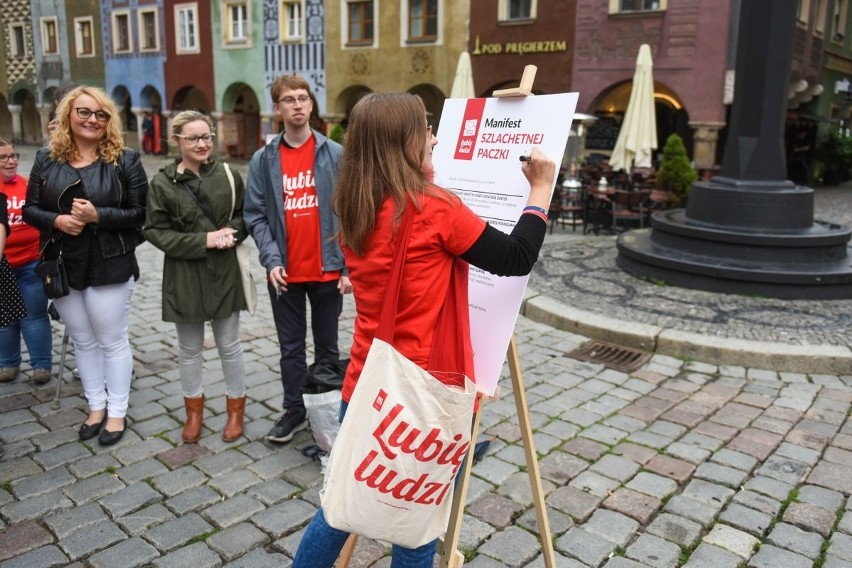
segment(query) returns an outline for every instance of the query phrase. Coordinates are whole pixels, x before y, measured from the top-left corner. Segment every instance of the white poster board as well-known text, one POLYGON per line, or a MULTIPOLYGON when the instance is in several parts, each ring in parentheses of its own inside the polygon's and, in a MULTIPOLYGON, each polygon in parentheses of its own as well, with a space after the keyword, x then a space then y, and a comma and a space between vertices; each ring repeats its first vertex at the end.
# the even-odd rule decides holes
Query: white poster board
MULTIPOLYGON (((509 234, 526 206, 530 186, 521 170, 520 155, 529 155, 532 146, 536 146, 558 165, 562 159, 578 97, 577 93, 505 98, 451 99, 445 101, 440 121, 439 143, 432 152, 436 183, 456 193, 468 207, 494 227, 509 234)), ((486 396, 494 394, 523 297, 528 277, 498 277, 471 266, 469 284, 471 335, 477 386, 486 396)))

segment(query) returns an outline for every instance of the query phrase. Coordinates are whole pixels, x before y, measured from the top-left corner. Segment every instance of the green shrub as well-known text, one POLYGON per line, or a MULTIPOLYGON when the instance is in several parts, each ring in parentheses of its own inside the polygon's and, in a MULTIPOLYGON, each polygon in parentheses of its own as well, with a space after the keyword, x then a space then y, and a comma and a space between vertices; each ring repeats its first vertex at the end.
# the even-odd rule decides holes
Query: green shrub
POLYGON ((692 184, 698 179, 698 175, 689 160, 681 137, 676 134, 671 134, 666 141, 660 166, 657 172, 656 183, 657 188, 669 192, 671 196, 670 202, 671 206, 680 207, 685 206, 692 184))
POLYGON ((333 126, 329 134, 329 138, 334 141, 342 144, 344 139, 345 129, 342 125, 338 123, 333 126))
POLYGON ((844 180, 852 167, 852 136, 847 135, 844 129, 830 131, 827 138, 816 147, 816 158, 822 164, 823 180, 825 184, 832 185, 844 180))

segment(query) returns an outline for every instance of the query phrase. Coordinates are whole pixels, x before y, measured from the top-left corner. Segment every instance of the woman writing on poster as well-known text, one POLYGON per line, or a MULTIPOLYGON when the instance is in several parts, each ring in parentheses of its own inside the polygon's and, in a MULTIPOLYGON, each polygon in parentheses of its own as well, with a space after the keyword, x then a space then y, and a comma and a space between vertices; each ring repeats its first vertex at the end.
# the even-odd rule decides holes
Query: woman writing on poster
MULTIPOLYGON (((520 166, 531 187, 528 206, 509 236, 486 224, 453 194, 433 184, 432 148, 438 143, 428 124, 425 107, 418 97, 409 93, 373 94, 363 97, 351 111, 334 207, 341 221, 341 239, 357 308, 351 359, 344 382, 342 416, 355 389, 376 330, 387 287, 400 219, 410 210, 411 227, 400 290, 393 347, 423 369, 428 361, 432 345, 438 341, 431 333, 437 323, 456 257, 479 268, 498 275, 527 275, 533 267, 544 238, 547 221, 546 213, 555 176, 555 164, 535 148, 520 166)), ((294 568, 331 568, 349 534, 329 526, 320 508, 306 530, 294 560, 294 568)), ((394 544, 392 567, 432 568, 435 551, 435 541, 413 549, 394 544)), ((460 330, 469 348, 470 328, 460 330)), ((376 519, 377 523, 393 524, 393 519, 376 519)))

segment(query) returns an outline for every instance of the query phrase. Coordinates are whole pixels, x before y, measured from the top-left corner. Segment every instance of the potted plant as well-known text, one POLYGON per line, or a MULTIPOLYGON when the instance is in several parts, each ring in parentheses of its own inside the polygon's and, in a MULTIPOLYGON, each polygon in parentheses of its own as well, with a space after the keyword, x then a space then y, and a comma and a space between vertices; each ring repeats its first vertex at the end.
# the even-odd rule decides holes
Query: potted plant
POLYGON ((676 207, 685 206, 692 184, 698 179, 698 175, 689 160, 681 137, 676 134, 671 134, 667 139, 664 147, 663 156, 656 177, 656 188, 669 192, 669 205, 676 207))

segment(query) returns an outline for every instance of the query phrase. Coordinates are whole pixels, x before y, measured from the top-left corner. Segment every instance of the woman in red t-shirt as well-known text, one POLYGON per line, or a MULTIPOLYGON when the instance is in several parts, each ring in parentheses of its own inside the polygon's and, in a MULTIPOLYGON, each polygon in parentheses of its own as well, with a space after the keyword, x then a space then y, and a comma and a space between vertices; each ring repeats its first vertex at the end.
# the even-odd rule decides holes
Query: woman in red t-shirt
MULTIPOLYGON (((357 382, 376 331, 397 241, 395 233, 405 208, 414 208, 392 346, 407 358, 425 368, 433 340, 433 333, 448 287, 455 257, 489 272, 504 276, 528 274, 537 258, 547 227, 546 211, 555 178, 555 164, 534 147, 528 160, 520 162, 531 188, 528 204, 511 234, 507 235, 485 223, 453 194, 432 184, 432 148, 437 144, 420 97, 407 93, 373 93, 362 98, 351 111, 334 205, 341 224, 340 236, 357 308, 350 362, 344 381, 341 419, 357 382)), ((294 560, 293 568, 331 568, 349 534, 328 525, 320 508, 305 532, 294 560)), ((410 568, 432 568, 435 551, 435 541, 414 549, 393 545, 393 564, 410 568)), ((462 331, 469 344, 469 329, 462 331)), ((393 519, 375 520, 387 524, 393 519)))
POLYGON ((6 242, 5 253, 26 305, 27 315, 21 318, 16 318, 0 328, 0 382, 11 382, 18 376, 22 360, 21 347, 21 336, 26 343, 33 371, 32 379, 35 384, 46 384, 51 379, 52 355, 52 337, 50 321, 47 312, 48 302, 41 281, 35 274, 35 266, 39 257, 39 231, 22 220, 22 208, 26 200, 27 179, 17 173, 19 156, 11 142, 4 138, 0 138, 0 192, 6 193, 8 204, 8 219, 11 232, 6 242))

